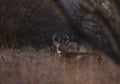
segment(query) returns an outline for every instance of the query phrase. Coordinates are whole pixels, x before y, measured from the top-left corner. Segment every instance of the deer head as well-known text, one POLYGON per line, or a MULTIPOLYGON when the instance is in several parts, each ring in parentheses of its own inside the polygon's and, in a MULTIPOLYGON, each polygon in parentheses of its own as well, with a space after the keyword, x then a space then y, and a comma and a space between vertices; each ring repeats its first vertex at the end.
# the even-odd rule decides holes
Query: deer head
POLYGON ((57 53, 59 53, 59 54, 64 51, 64 47, 67 43, 68 45, 69 40, 69 36, 66 34, 62 33, 58 34, 60 33, 55 33, 55 35, 54 33, 52 37, 53 43, 54 48, 55 47, 57 53))

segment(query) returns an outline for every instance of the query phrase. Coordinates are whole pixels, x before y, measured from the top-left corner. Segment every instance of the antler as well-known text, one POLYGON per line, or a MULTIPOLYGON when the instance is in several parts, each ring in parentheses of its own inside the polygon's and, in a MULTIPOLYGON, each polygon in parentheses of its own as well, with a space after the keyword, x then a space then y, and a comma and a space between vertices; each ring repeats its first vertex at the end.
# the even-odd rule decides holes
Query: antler
POLYGON ((53 34, 52 39, 55 40, 56 34, 53 34))
POLYGON ((67 39, 69 40, 69 36, 66 34, 67 39))

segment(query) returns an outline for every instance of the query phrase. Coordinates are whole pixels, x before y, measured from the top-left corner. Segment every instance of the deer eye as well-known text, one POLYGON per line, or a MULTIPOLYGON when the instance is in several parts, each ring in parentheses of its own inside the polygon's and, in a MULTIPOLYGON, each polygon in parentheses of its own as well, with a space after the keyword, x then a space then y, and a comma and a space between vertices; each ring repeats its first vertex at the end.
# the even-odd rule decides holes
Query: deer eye
POLYGON ((54 42, 56 46, 59 46, 60 44, 61 43, 54 41, 56 42, 54 42))

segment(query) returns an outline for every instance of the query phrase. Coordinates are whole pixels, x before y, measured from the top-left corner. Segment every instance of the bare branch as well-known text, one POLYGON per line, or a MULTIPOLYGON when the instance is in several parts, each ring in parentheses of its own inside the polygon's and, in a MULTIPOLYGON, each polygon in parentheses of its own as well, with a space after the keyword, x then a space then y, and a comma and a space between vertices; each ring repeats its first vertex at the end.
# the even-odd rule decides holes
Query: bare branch
POLYGON ((83 7, 86 11, 97 19, 97 20, 101 25, 103 30, 110 41, 113 47, 116 52, 116 54, 117 52, 119 56, 120 55, 119 50, 120 52, 119 46, 119 42, 116 42, 116 39, 113 33, 112 34, 113 31, 111 30, 114 30, 119 33, 120 29, 117 28, 119 27, 112 25, 114 24, 110 21, 109 21, 108 17, 104 15, 105 14, 100 12, 100 8, 98 5, 96 9, 95 6, 92 6, 92 7, 83 0, 78 0, 80 1, 80 5, 83 6, 83 7))

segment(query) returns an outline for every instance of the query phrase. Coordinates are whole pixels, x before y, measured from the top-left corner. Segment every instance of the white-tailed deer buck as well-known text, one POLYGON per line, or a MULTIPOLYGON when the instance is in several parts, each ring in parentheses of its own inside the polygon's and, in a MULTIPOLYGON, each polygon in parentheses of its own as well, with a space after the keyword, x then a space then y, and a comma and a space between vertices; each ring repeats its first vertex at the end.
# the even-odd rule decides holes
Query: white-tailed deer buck
POLYGON ((53 52, 57 52, 58 54, 62 54, 60 53, 64 52, 64 48, 69 42, 69 36, 67 34, 63 33, 54 33, 52 37, 52 42, 53 40, 52 46, 52 50, 53 52))

